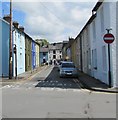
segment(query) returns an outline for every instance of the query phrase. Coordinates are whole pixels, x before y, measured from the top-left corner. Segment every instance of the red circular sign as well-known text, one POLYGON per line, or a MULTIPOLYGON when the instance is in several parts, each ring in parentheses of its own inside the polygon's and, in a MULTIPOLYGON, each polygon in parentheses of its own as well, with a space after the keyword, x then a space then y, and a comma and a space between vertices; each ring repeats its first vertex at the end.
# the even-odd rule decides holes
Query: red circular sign
POLYGON ((114 40, 115 39, 113 34, 109 33, 107 34, 105 34, 103 38, 106 44, 107 43, 109 44, 112 43, 114 40))

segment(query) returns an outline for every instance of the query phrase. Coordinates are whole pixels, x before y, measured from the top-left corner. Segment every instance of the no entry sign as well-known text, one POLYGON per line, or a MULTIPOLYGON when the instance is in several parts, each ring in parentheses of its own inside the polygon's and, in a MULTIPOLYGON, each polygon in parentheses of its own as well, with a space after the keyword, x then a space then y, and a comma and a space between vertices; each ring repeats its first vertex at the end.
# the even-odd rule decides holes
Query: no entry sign
POLYGON ((112 43, 114 40, 115 39, 113 34, 109 33, 107 34, 105 34, 103 38, 106 44, 107 43, 109 44, 112 43))

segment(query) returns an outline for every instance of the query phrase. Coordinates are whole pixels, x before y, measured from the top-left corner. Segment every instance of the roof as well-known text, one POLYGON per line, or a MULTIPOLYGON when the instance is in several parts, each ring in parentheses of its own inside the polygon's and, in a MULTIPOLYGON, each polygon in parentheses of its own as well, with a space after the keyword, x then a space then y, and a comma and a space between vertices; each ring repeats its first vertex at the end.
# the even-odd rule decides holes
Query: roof
POLYGON ((51 43, 53 44, 49 44, 49 50, 61 50, 63 45, 63 43, 51 43))
MULTIPOLYGON (((92 15, 88 21, 80 32, 75 39, 79 38, 78 37, 79 35, 80 37, 80 35, 89 24, 95 19, 96 15, 96 13, 92 15)), ((92 12, 95 11, 97 11, 100 6, 101 6, 104 1, 105 0, 99 0, 93 9, 92 12)))
POLYGON ((0 16, 0 20, 8 24, 9 26, 9 22, 8 22, 2 18, 0 16))
POLYGON ((95 6, 92 11, 97 11, 99 7, 100 7, 104 0, 99 0, 95 6))
POLYGON ((88 21, 80 32, 75 39, 79 38, 78 37, 79 35, 80 37, 80 35, 89 24, 95 19, 96 15, 97 14, 93 14, 88 21))
POLYGON ((48 52, 50 50, 48 48, 42 47, 40 48, 40 52, 48 52))

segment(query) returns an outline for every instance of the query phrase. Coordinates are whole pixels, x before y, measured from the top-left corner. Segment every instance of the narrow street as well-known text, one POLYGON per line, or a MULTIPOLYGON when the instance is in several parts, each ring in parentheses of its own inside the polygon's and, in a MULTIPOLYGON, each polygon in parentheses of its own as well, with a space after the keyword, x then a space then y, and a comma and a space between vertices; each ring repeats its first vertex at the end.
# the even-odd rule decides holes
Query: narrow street
POLYGON ((110 1, 106 0, 83 1, 79 0, 54 0, 50 1, 44 0, 40 1, 34 0, 20 0, 16 2, 15 0, 0 0, 0 8, 1 12, 0 17, 0 50, 0 96, 0 118, 4 120, 9 119, 13 120, 13 118, 17 119, 43 118, 59 118, 56 120, 65 120, 71 118, 81 119, 84 118, 88 120, 94 119, 93 120, 105 118, 107 120, 117 120, 118 116, 117 107, 118 79, 117 75, 118 67, 117 61, 118 57, 118 36, 118 1, 114 0, 110 1))
POLYGON ((59 74, 57 68, 56 68, 52 66, 48 66, 32 77, 28 80, 23 82, 14 84, 10 86, 4 86, 2 89, 2 118, 98 118, 103 117, 101 118, 106 118, 106 116, 109 118, 115 118, 116 116, 116 94, 102 93, 98 92, 94 92, 84 89, 81 88, 77 79, 73 78, 59 78, 59 74))

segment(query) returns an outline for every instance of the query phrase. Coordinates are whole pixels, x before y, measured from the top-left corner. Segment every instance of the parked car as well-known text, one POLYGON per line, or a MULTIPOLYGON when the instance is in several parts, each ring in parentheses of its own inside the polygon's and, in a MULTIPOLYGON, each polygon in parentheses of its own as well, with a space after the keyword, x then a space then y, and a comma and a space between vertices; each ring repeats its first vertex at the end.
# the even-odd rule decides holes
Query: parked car
POLYGON ((60 66, 60 70, 59 74, 60 72, 60 77, 78 77, 78 73, 77 69, 74 64, 73 62, 63 61, 60 66))

